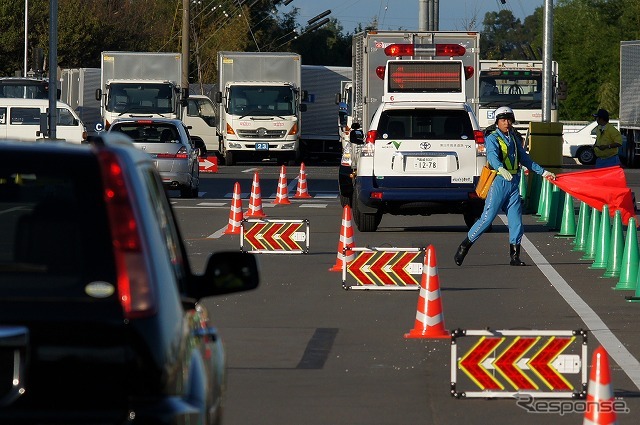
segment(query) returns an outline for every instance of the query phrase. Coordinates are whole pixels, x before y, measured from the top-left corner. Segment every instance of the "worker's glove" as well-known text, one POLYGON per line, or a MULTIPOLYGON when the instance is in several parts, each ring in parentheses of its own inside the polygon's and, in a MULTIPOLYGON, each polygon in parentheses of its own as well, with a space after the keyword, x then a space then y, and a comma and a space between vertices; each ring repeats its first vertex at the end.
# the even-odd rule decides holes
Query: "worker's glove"
POLYGON ((556 179, 556 175, 553 173, 549 171, 545 170, 542 175, 543 178, 551 178, 549 179, 554 180, 556 179))
POLYGON ((511 181, 513 177, 513 175, 507 170, 503 167, 499 167, 497 171, 506 181, 511 181))

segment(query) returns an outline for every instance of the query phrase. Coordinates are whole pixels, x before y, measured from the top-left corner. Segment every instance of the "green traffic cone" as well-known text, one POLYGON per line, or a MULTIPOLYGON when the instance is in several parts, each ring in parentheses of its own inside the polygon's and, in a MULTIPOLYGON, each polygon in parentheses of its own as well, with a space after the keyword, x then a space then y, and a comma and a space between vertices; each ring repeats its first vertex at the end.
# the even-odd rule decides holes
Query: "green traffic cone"
POLYGON ((600 223, 600 228, 596 244, 595 259, 593 263, 589 268, 594 269, 606 269, 607 265, 607 257, 609 252, 609 248, 611 233, 609 210, 608 205, 604 204, 602 209, 600 223))
POLYGON ((541 179, 540 188, 540 194, 539 198, 537 211, 536 215, 541 218, 543 214, 545 209, 546 197, 548 187, 545 179, 541 179))
POLYGON ((553 185, 552 190, 552 197, 549 218, 547 224, 547 228, 550 230, 555 230, 559 229, 562 216, 562 209, 564 204, 565 194, 562 190, 555 185, 553 185))
POLYGON ((632 216, 628 222, 626 238, 621 267, 619 280, 617 284, 613 289, 618 290, 634 290, 638 278, 639 258, 639 250, 637 236, 636 219, 632 216))
POLYGON ((581 260, 589 260, 593 261, 595 259, 596 245, 600 223, 600 219, 601 215, 600 211, 596 207, 592 207, 590 223, 587 236, 587 243, 585 248, 585 252, 581 260))
POLYGON ((576 233, 576 237, 574 241, 574 246, 573 251, 585 251, 591 214, 591 209, 585 202, 581 202, 578 223, 578 227, 576 233))
POLYGON ((635 288, 635 292, 633 296, 625 296, 625 299, 629 302, 640 302, 640 272, 638 272, 638 276, 636 282, 635 288))
POLYGON ((607 255, 606 270, 602 277, 608 278, 613 277, 619 277, 623 250, 624 250, 624 243, 621 214, 620 210, 616 210, 610 236, 609 250, 607 255))
POLYGON ((574 201, 572 196, 567 193, 565 196, 560 227, 559 233, 554 236, 557 238, 572 237, 576 236, 576 225, 574 205, 574 201))
POLYGON ((524 168, 520 170, 520 172, 519 193, 522 200, 522 202, 526 203, 527 199, 527 190, 528 192, 527 183, 527 178, 525 173, 525 169, 524 168))
POLYGON ((537 222, 548 222, 552 204, 553 189, 552 189, 550 181, 547 179, 543 179, 543 193, 544 191, 543 209, 540 216, 537 222))
POLYGON ((526 203, 527 207, 526 212, 532 214, 537 215, 538 207, 540 200, 540 196, 542 181, 541 176, 533 172, 529 172, 529 176, 531 184, 530 185, 529 195, 526 203))

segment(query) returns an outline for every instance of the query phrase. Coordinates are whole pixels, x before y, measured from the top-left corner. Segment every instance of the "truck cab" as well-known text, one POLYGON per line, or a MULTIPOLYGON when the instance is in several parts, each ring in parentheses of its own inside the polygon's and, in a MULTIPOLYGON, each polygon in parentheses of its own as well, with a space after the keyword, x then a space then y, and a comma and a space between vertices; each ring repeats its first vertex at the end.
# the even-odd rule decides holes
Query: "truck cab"
MULTIPOLYGON (((475 185, 480 171, 486 162, 484 138, 472 108, 466 101, 465 82, 471 71, 459 60, 410 60, 400 59, 387 61, 386 67, 377 70, 378 75, 384 74, 384 96, 372 119, 364 145, 353 147, 351 158, 353 167, 351 175, 352 204, 354 221, 360 232, 376 231, 384 214, 403 215, 427 215, 443 213, 462 213, 469 228, 479 216, 484 202, 475 195, 475 185)), ((401 56, 393 52, 394 45, 390 45, 390 56, 401 56)), ((341 186, 341 194, 346 195, 349 188, 341 186)))
POLYGON ((216 123, 217 117, 215 105, 209 97, 205 95, 190 95, 186 100, 186 106, 183 107, 182 116, 182 121, 189 127, 192 139, 200 140, 206 148, 206 154, 219 154, 219 144, 217 134, 216 123))

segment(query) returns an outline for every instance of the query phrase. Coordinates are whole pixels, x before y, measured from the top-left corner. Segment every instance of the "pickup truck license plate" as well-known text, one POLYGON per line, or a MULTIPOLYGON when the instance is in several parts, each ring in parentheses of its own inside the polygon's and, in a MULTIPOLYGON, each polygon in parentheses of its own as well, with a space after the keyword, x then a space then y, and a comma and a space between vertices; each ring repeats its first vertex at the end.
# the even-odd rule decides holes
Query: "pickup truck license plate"
POLYGON ((264 151, 269 150, 269 144, 266 142, 259 142, 255 144, 255 150, 257 150, 264 151))

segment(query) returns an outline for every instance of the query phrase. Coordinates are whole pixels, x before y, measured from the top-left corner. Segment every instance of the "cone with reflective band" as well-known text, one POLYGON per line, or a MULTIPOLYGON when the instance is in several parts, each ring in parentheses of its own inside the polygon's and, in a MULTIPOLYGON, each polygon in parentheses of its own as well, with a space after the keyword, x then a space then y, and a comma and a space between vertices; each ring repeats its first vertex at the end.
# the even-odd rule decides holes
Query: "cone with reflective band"
POLYGON ((602 209, 600 221, 600 227, 596 244, 595 255, 595 259, 593 263, 589 268, 594 269, 606 269, 611 235, 611 229, 609 211, 609 207, 605 204, 602 209))
POLYGON ((634 216, 629 219, 623 255, 622 256, 619 279, 617 285, 613 288, 616 290, 634 290, 638 278, 639 258, 639 250, 637 237, 636 220, 634 216))
POLYGON ((354 234, 352 222, 352 214, 350 205, 343 206, 342 222, 341 227, 337 252, 337 257, 335 265, 328 271, 341 272, 345 264, 347 264, 354 260, 355 255, 351 248, 355 247, 354 240, 354 234))
POLYGON ((622 226, 621 210, 616 210, 615 212, 613 224, 611 231, 608 255, 607 256, 607 261, 606 270, 603 277, 619 277, 624 247, 624 240, 622 226))
POLYGON ((311 198, 308 192, 306 176, 306 171, 304 163, 301 163, 296 193, 293 198, 311 198))
POLYGON ((450 333, 445 329, 444 321, 443 308, 440 293, 440 287, 437 269, 437 263, 435 249, 433 245, 429 245, 426 252, 418 301, 414 328, 404 335, 405 338, 450 338, 450 333))
POLYGON ((257 172, 255 172, 254 175, 248 210, 245 214, 245 218, 261 218, 266 217, 263 211, 262 207, 261 192, 260 187, 259 176, 257 172))
POLYGON ((617 415, 613 407, 614 397, 611 380, 608 355, 605 349, 600 345, 594 352, 592 357, 591 368, 586 401, 586 409, 583 421, 583 425, 606 425, 617 424, 617 415))
POLYGON ((600 211, 596 208, 592 206, 589 228, 588 227, 587 241, 584 254, 581 258, 581 260, 595 260, 595 255, 597 242, 600 223, 600 219, 601 215, 600 211))
POLYGON ((574 246, 573 251, 585 251, 587 241, 588 229, 590 221, 591 215, 591 209, 585 202, 581 202, 576 233, 576 236, 573 243, 574 246))
POLYGON ((283 164, 281 167, 277 190, 276 198, 273 204, 291 204, 291 203, 288 197, 288 192, 286 176, 286 168, 283 164))
POLYGON ((564 199, 564 203, 562 213, 560 228, 559 232, 555 236, 559 238, 570 237, 575 237, 576 233, 576 225, 574 205, 574 201, 572 196, 566 193, 564 199))
POLYGON ((229 218, 227 229, 225 230, 224 234, 241 234, 241 223, 243 219, 242 204, 240 188, 240 185, 237 181, 234 185, 234 189, 229 218))

